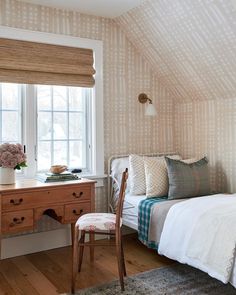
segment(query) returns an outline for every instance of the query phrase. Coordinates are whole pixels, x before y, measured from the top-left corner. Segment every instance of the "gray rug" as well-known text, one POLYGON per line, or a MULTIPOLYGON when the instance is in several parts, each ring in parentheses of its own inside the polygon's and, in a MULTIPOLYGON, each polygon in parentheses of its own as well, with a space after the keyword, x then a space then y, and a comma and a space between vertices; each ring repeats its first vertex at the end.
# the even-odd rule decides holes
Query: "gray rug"
POLYGON ((127 277, 125 280, 125 291, 121 293, 119 282, 116 281, 95 287, 79 291, 75 294, 82 295, 113 295, 117 294, 130 295, 191 295, 202 295, 206 294, 217 295, 236 295, 236 289, 229 284, 225 285, 217 280, 212 278, 205 273, 191 267, 184 265, 177 264, 169 267, 165 267, 138 274, 134 276, 127 277))

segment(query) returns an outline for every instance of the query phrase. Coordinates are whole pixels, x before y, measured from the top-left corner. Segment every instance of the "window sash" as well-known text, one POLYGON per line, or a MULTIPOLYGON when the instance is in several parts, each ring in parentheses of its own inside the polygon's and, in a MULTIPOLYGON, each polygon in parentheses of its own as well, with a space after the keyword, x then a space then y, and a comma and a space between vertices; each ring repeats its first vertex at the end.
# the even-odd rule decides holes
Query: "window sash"
MULTIPOLYGON (((91 125, 89 124, 90 116, 88 116, 89 108, 88 106, 90 102, 91 98, 91 93, 89 89, 81 89, 81 93, 83 101, 84 109, 80 110, 71 110, 69 103, 71 97, 70 94, 72 90, 68 87, 66 90, 66 109, 60 110, 54 109, 54 91, 52 86, 50 86, 50 109, 44 109, 38 110, 38 114, 42 113, 46 113, 51 114, 50 122, 52 131, 54 128, 54 118, 56 114, 62 114, 66 115, 67 134, 67 138, 54 138, 54 132, 51 132, 50 138, 45 139, 41 139, 37 135, 37 151, 41 142, 46 142, 50 143, 51 155, 51 165, 55 163, 54 155, 54 151, 55 143, 60 143, 65 142, 66 144, 67 155, 66 156, 66 163, 62 163, 68 165, 69 168, 82 168, 82 170, 87 172, 91 171, 91 159, 90 161, 91 155, 90 148, 91 144, 88 141, 90 137, 89 134, 91 129, 87 127, 91 125), (84 127, 83 133, 82 137, 78 138, 71 138, 70 133, 70 114, 78 114, 82 115, 82 119, 84 127), (82 142, 82 155, 86 157, 79 166, 79 164, 74 166, 70 165, 70 157, 73 155, 70 153, 71 143, 74 142, 82 142)), ((37 169, 40 173, 42 170, 37 165, 37 169)), ((36 121, 39 122, 39 120, 36 121)))
POLYGON ((17 143, 21 143, 23 142, 22 133, 23 128, 22 123, 22 108, 23 98, 21 88, 18 84, 17 90, 18 94, 17 99, 17 107, 10 107, 12 108, 3 107, 3 99, 4 93, 3 89, 5 85, 5 88, 7 84, 4 85, 3 83, 1 84, 0 82, 0 123, 2 126, 2 128, 0 128, 0 144, 4 142, 17 143), (11 114, 15 113, 17 118, 17 127, 15 126, 17 129, 17 139, 13 140, 8 138, 4 138, 3 133, 4 124, 3 119, 3 115, 8 113, 8 114, 12 113, 11 114))
MULTIPOLYGON (((56 110, 52 109, 49 111, 37 111, 37 85, 32 85, 18 84, 19 90, 18 92, 19 98, 18 108, 2 108, 2 85, 0 82, 0 121, 2 118, 2 114, 6 111, 17 112, 21 122, 18 125, 20 129, 19 135, 20 139, 10 142, 14 143, 19 142, 26 146, 26 151, 28 168, 23 170, 26 177, 33 177, 38 172, 42 172, 36 168, 38 168, 37 160, 38 146, 41 142, 49 142, 53 149, 53 145, 59 142, 65 142, 67 151, 66 159, 68 160, 67 165, 72 163, 70 157, 74 156, 70 154, 71 146, 74 143, 80 144, 82 142, 82 150, 80 152, 84 158, 83 165, 78 164, 73 166, 69 165, 69 168, 82 168, 85 173, 90 173, 92 168, 91 163, 91 148, 90 150, 91 142, 91 122, 88 121, 91 119, 91 114, 88 114, 91 97, 91 93, 90 90, 83 89, 82 92, 84 106, 83 109, 73 110, 69 107, 69 94, 67 97, 67 106, 65 110, 56 110), (67 119, 67 134, 66 138, 62 139, 48 138, 50 139, 38 139, 38 116, 40 112, 44 112, 60 114, 64 113, 67 119), (75 136, 70 135, 71 133, 69 124, 70 114, 77 114, 82 116, 83 128, 83 133, 79 135, 75 136)), ((0 144, 2 139, 2 128, 0 128, 0 144)), ((48 164, 47 171, 53 163, 54 165, 53 158, 52 162, 48 164)), ((55 151, 51 150, 51 155, 53 155, 55 151)), ((67 94, 69 93, 69 88, 67 88, 67 94)), ((51 100, 53 99, 51 95, 51 100)))

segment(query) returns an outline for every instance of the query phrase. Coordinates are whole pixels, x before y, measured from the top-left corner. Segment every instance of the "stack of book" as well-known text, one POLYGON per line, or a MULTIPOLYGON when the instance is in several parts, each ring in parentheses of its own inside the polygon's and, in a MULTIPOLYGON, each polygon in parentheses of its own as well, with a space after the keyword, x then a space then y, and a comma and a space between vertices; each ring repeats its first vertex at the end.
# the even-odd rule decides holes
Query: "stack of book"
POLYGON ((55 174, 50 172, 46 172, 45 174, 39 174, 37 175, 37 179, 42 182, 55 182, 66 181, 77 180, 80 178, 77 175, 67 171, 64 172, 59 174, 55 174))

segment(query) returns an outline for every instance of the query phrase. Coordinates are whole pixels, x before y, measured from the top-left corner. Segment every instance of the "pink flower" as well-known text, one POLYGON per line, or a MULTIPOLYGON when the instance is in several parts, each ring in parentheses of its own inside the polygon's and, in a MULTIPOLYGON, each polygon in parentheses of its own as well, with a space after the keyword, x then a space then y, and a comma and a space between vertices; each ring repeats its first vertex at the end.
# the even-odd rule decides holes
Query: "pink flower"
POLYGON ((21 144, 13 144, 5 143, 1 145, 0 146, 0 166, 5 168, 9 168, 20 169, 21 167, 26 165, 26 156, 23 151, 23 148, 21 144))

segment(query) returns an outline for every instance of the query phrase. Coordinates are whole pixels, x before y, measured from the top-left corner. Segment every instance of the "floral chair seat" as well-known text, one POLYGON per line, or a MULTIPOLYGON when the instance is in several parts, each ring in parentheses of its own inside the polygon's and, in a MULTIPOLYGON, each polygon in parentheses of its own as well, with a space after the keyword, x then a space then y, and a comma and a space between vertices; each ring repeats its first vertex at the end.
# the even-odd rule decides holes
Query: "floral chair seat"
MULTIPOLYGON (((116 220, 116 215, 111 213, 90 213, 82 216, 78 219, 76 223, 76 227, 80 230, 91 231, 101 230, 102 231, 111 230, 115 230, 116 220)), ((120 225, 122 225, 122 221, 121 219, 120 225)))

